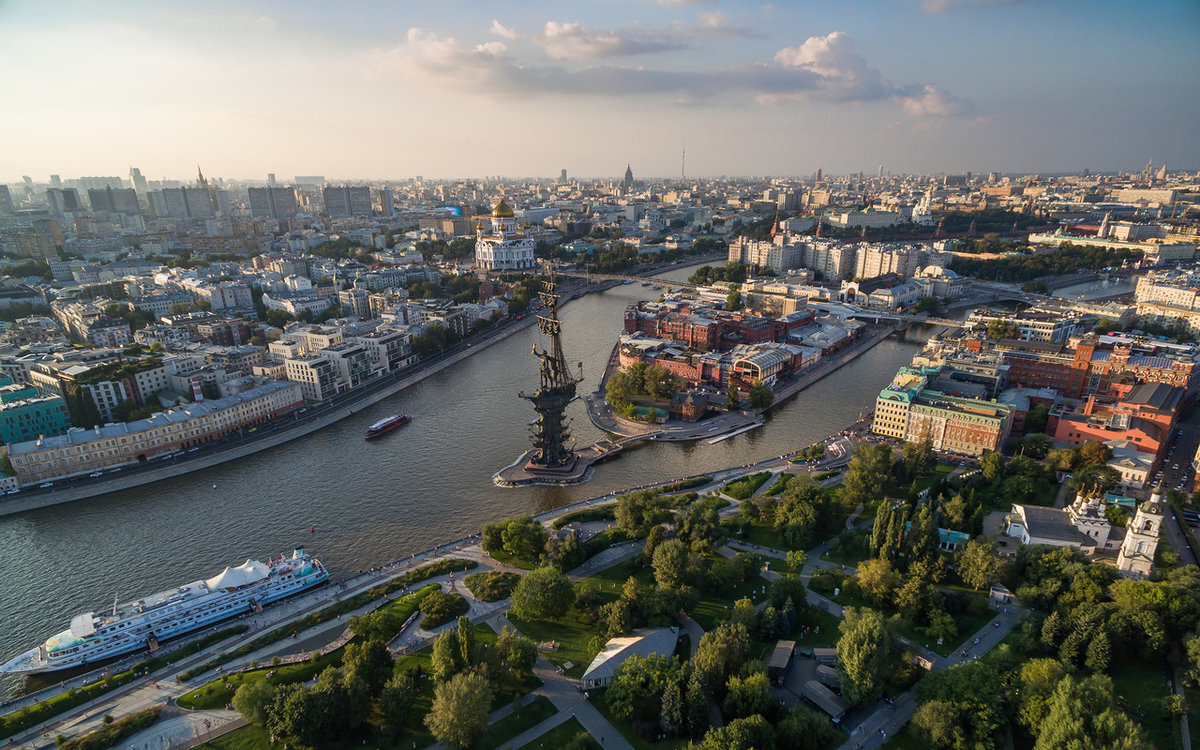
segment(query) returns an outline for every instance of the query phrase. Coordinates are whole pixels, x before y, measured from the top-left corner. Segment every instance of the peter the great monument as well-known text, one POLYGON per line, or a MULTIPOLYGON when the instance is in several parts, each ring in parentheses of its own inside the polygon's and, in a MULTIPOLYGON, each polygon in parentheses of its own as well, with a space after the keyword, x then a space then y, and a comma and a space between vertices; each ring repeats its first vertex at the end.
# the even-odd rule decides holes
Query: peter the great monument
POLYGON ((583 380, 582 363, 578 365, 578 374, 572 372, 565 358, 561 340, 562 324, 557 315, 559 298, 553 274, 543 281, 539 296, 544 306, 536 318, 539 332, 550 339, 550 349, 539 351, 535 343, 532 352, 539 360, 539 387, 532 395, 521 392, 519 396, 531 402, 538 416, 530 428, 533 447, 510 466, 497 473, 493 478, 496 484, 503 486, 538 484, 573 484, 588 480, 592 463, 619 452, 619 447, 607 440, 581 450, 574 450, 574 440, 570 434, 570 421, 565 415, 568 404, 576 397, 576 386, 583 380))
POLYGON ((520 396, 532 402, 538 417, 531 428, 533 450, 527 454, 526 470, 536 474, 569 475, 576 466, 577 456, 568 443, 570 437, 569 424, 565 419, 566 406, 575 398, 577 384, 583 380, 581 362, 578 376, 571 373, 565 359, 561 341, 561 323, 557 316, 558 298, 554 277, 550 275, 539 294, 544 306, 543 312, 537 316, 537 325, 540 333, 550 338, 550 350, 538 351, 535 343, 532 354, 539 359, 539 388, 530 396, 521 391, 520 396))

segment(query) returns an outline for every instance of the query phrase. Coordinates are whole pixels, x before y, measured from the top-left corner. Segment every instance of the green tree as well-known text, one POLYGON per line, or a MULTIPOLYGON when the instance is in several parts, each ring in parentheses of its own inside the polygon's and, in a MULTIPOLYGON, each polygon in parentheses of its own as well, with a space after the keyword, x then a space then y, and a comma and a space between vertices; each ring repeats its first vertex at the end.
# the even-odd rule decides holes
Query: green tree
POLYGON ((774 400, 774 392, 768 386, 761 384, 756 384, 749 389, 748 398, 748 403, 751 408, 761 410, 770 407, 774 400))
POLYGON ((798 706, 792 709, 776 726, 776 748, 792 750, 823 750, 828 747, 832 747, 841 736, 825 716, 798 706))
POLYGON ((504 626, 493 647, 494 652, 504 673, 504 679, 509 684, 519 684, 531 676, 538 656, 537 646, 532 640, 521 635, 507 625, 504 626))
POLYGON ((743 677, 736 675, 729 678, 726 685, 726 695, 723 707, 725 718, 732 719, 760 715, 771 716, 779 704, 771 693, 767 674, 763 671, 755 671, 743 677))
POLYGON ((574 590, 569 580, 562 573, 550 566, 541 566, 522 577, 514 589, 511 598, 511 607, 514 614, 524 619, 553 618, 561 617, 572 605, 575 597, 574 590))
POLYGON ((843 497, 848 504, 867 507, 883 498, 886 485, 891 473, 892 461, 892 448, 885 444, 858 443, 844 478, 843 497))
POLYGON ((1004 563, 996 551, 995 542, 985 537, 970 540, 958 557, 957 569, 962 580, 976 590, 982 590, 1000 577, 1004 569, 1004 563))
POLYGON ((990 451, 985 454, 981 460, 981 472, 983 477, 990 482, 997 482, 1002 480, 1005 475, 1005 461, 1002 453, 995 451, 990 451))
POLYGON ((1044 721, 1049 708, 1049 700, 1056 687, 1066 673, 1062 663, 1053 658, 1034 658, 1022 664, 1018 675, 1019 687, 1018 721, 1032 736, 1036 736, 1038 729, 1044 721))
POLYGON ((1050 436, 1039 433, 1029 433, 1019 441, 1019 450, 1022 454, 1035 459, 1043 459, 1048 455, 1053 445, 1053 440, 1050 436))
POLYGON ((839 628, 840 635, 837 643, 838 667, 843 695, 851 705, 861 705, 875 698, 878 694, 885 676, 889 640, 882 616, 876 611, 865 608, 847 608, 839 628))
POLYGON ((1084 467, 1096 464, 1105 464, 1112 459, 1113 455, 1112 448, 1102 442, 1096 441, 1087 441, 1080 449, 1080 458, 1084 467))
POLYGON ((731 409, 735 409, 739 407, 741 402, 740 392, 736 384, 731 384, 727 393, 727 398, 728 404, 731 409))
POLYGON ((684 693, 678 680, 673 680, 664 689, 662 697, 659 724, 668 737, 678 737, 684 735, 686 731, 684 693))
POLYGON ((1153 746, 1142 739, 1140 728, 1115 706, 1111 680, 1104 675, 1095 675, 1081 679, 1068 675, 1060 681, 1050 698, 1046 718, 1038 729, 1035 750, 1056 750, 1060 748, 1091 748, 1107 750, 1149 750, 1153 746))
POLYGON ((704 735, 710 725, 708 699, 699 673, 696 669, 692 669, 687 681, 687 688, 684 697, 684 714, 687 733, 690 738, 696 739, 704 735))
POLYGON ((377 695, 392 676, 393 660, 385 642, 377 640, 370 640, 356 643, 350 643, 345 646, 342 667, 349 677, 361 679, 371 695, 377 695))
POLYGON ((629 720, 657 721, 661 714, 663 695, 668 685, 678 682, 679 663, 672 658, 657 654, 652 654, 646 657, 632 655, 618 667, 606 692, 606 697, 615 714, 629 720))
POLYGON ((716 694, 722 693, 729 677, 740 669, 750 646, 750 635, 744 626, 726 623, 707 633, 701 638, 692 661, 702 681, 711 693, 716 694))
POLYGON ((880 604, 888 605, 892 603, 895 592, 902 582, 900 574, 894 570, 890 561, 883 559, 870 559, 862 561, 857 569, 856 579, 860 588, 876 602, 880 604))
POLYGON ((656 583, 663 588, 674 589, 683 584, 688 571, 691 553, 679 539, 671 539, 660 544, 655 548, 652 559, 652 565, 656 583))
POLYGON ((669 400, 681 388, 675 375, 665 368, 657 365, 646 368, 643 379, 647 395, 652 399, 660 401, 669 400))
POLYGON ((430 710, 425 719, 425 724, 436 739, 451 747, 470 748, 486 733, 492 696, 492 689, 483 675, 476 673, 458 674, 447 681, 437 685, 430 710))
POLYGON ((925 429, 920 440, 915 442, 906 442, 903 448, 904 461, 909 476, 916 476, 930 472, 936 467, 937 459, 930 431, 925 429))
POLYGON ((742 309, 744 305, 742 295, 740 291, 740 285, 732 283, 727 294, 725 309, 729 311, 738 311, 742 309))
POLYGON ((440 634, 434 642, 431 652, 431 662, 430 671, 435 680, 440 683, 448 680, 469 666, 463 662, 458 644, 457 633, 452 629, 447 629, 440 634))
POLYGON ((532 562, 537 561, 543 553, 549 535, 545 528, 528 515, 524 515, 509 520, 501 533, 501 539, 505 550, 518 558, 532 562))
POLYGON ((736 719, 725 726, 711 729, 698 746, 698 750, 775 750, 774 729, 760 714, 751 717, 736 719))
POLYGON ((266 677, 252 679, 242 683, 235 692, 231 702, 233 707, 247 722, 261 726, 265 726, 267 722, 268 708, 272 702, 275 692, 275 688, 266 677))
POLYGON ((1007 723, 1004 711, 1005 691, 1003 681, 994 667, 986 663, 974 662, 930 673, 919 683, 917 693, 923 705, 913 721, 934 746, 940 748, 974 748, 986 750, 997 747, 1002 737, 1002 731, 1007 723))
POLYGON ((416 685, 413 675, 406 671, 395 675, 386 683, 379 697, 379 708, 384 722, 393 732, 397 732, 405 723, 409 716, 412 705, 417 693, 416 685))
POLYGON ((1119 472, 1114 468, 1104 464, 1092 463, 1077 471, 1068 483, 1071 490, 1077 495, 1082 494, 1089 497, 1100 496, 1113 490, 1120 483, 1121 477, 1119 472))

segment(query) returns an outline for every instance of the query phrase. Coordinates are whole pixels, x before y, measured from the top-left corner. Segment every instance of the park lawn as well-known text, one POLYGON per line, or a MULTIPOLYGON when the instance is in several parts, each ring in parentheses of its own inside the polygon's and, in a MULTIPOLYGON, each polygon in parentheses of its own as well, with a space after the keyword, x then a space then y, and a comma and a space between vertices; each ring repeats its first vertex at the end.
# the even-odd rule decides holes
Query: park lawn
POLYGON ((398 616, 401 622, 406 621, 409 616, 418 609, 421 600, 426 594, 435 589, 440 589, 440 584, 430 584, 405 595, 392 600, 381 607, 379 611, 385 612, 398 616))
POLYGON ((556 714, 557 710, 548 698, 540 695, 528 705, 521 707, 514 712, 490 724, 486 732, 485 736, 489 745, 495 747, 507 742, 556 714))
POLYGON ((514 555, 505 550, 502 549, 487 553, 494 560, 505 565, 526 570, 532 570, 538 567, 536 563, 529 562, 514 555))
POLYGON ((205 750, 265 750, 271 747, 269 735, 265 729, 254 724, 250 724, 216 738, 210 740, 199 747, 205 750))
POLYGON ((316 660, 274 667, 267 663, 259 669, 220 676, 215 680, 180 697, 177 702, 180 707, 196 710, 223 709, 231 700, 238 687, 245 682, 258 679, 269 673, 273 673, 268 679, 272 684, 277 685, 307 682, 329 666, 339 667, 344 650, 340 649, 327 655, 319 656, 316 660))
POLYGON ((772 472, 764 471, 726 483, 721 489, 722 494, 740 501, 750 498, 766 481, 772 477, 772 472))
POLYGON ((846 566, 855 567, 865 559, 871 557, 870 551, 864 547, 862 547, 852 544, 835 546, 820 556, 822 560, 833 562, 846 566))
POLYGON ((606 691, 601 691, 593 694, 590 701, 594 706, 631 745, 637 750, 681 750, 687 747, 688 743, 686 739, 676 739, 651 742, 642 738, 634 731, 632 722, 616 715, 612 710, 607 701, 606 691))
POLYGON ((520 633, 538 643, 557 641, 559 648, 553 651, 540 651, 550 662, 560 666, 567 662, 572 662, 573 666, 564 672, 568 678, 579 679, 597 653, 589 644, 598 634, 586 617, 574 608, 561 618, 555 619, 524 620, 512 613, 508 613, 507 618, 520 633))
POLYGON ((911 723, 906 723, 899 733, 888 738, 884 745, 882 746, 883 750, 928 750, 928 741, 919 737, 913 727, 911 723))
POLYGON ((545 748, 558 748, 563 747, 572 742, 577 742, 583 738, 587 739, 578 745, 583 750, 600 750, 600 745, 575 718, 571 718, 523 746, 518 750, 531 750, 545 748))
POLYGON ((952 465, 944 463, 938 463, 932 472, 917 477, 915 481, 915 488, 918 493, 930 488, 954 469, 952 465))
POLYGON ((689 615, 706 631, 713 630, 728 619, 729 612, 733 607, 735 602, 743 598, 749 598, 756 603, 765 598, 762 589, 768 584, 761 576, 753 574, 736 586, 730 594, 718 597, 712 594, 706 594, 697 603, 695 608, 689 615))
POLYGON ((746 534, 741 534, 741 524, 735 520, 723 522, 727 528, 731 538, 743 542, 786 552, 793 548, 784 541, 782 536, 771 524, 759 521, 753 522, 747 526, 746 534))
POLYGON ((833 614, 814 606, 809 606, 798 616, 798 623, 792 634, 792 638, 795 642, 797 648, 830 647, 835 647, 839 636, 838 627, 840 620, 833 614))
POLYGON ((1110 671, 1117 703, 1132 719, 1141 725, 1145 740, 1156 748, 1168 748, 1177 746, 1177 723, 1170 719, 1163 710, 1162 702, 1170 694, 1170 682, 1164 661, 1133 659, 1114 659, 1110 671))

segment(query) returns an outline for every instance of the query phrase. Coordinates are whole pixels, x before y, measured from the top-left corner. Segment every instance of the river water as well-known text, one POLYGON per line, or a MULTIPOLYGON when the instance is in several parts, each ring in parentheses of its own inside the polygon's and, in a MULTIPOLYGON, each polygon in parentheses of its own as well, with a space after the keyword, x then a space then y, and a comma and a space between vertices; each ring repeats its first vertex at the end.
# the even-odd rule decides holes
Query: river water
MULTIPOLYGON (((746 463, 790 451, 836 432, 873 405, 876 394, 920 347, 930 330, 910 332, 911 340, 889 339, 772 412, 764 427, 717 444, 648 443, 596 468, 592 481, 576 487, 496 488, 490 478, 527 448, 532 406, 516 393, 536 388, 536 361, 529 353, 539 334, 531 327, 388 399, 323 430, 253 456, 131 490, 0 519, 0 662, 42 641, 80 612, 111 606, 115 594, 124 601, 215 574, 225 566, 306 546, 337 575, 375 566, 477 531, 483 523, 519 513, 541 511, 629 486, 746 463), (413 414, 412 424, 369 444, 361 438, 365 427, 380 418, 399 411, 413 414)), ((634 283, 580 298, 562 308, 564 346, 569 362, 583 361, 585 378, 580 392, 594 388, 621 327, 625 306, 658 293, 634 283)), ((581 399, 568 407, 580 446, 605 436, 589 422, 581 399)), ((684 280, 692 269, 680 267, 664 276, 684 280)))

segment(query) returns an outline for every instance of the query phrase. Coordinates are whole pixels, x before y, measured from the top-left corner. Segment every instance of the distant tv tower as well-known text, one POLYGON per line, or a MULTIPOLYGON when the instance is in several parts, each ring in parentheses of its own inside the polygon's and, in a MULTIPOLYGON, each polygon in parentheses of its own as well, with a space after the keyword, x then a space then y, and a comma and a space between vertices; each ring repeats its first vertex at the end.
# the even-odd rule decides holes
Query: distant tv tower
POLYGON ((681 180, 686 179, 686 142, 684 141, 682 145, 681 160, 681 180))

